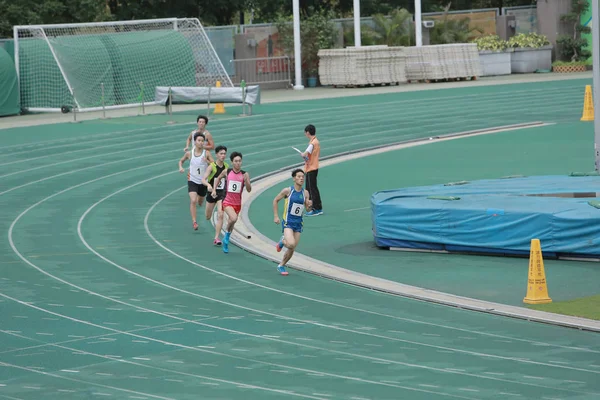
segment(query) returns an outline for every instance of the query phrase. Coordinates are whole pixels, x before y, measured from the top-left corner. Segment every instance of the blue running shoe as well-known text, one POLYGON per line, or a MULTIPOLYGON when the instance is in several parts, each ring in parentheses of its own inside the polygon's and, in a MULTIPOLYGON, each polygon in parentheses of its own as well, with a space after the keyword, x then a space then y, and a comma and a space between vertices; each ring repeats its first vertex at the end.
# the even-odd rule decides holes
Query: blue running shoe
POLYGON ((283 250, 284 245, 283 241, 284 237, 282 236, 279 242, 277 243, 276 248, 277 252, 281 252, 282 248, 283 250))
POLYGON ((222 249, 224 253, 228 253, 228 243, 229 245, 228 241, 225 241, 225 239, 222 243, 222 249))
POLYGON ((285 266, 279 265, 278 264, 277 269, 280 274, 285 276, 289 274, 288 273, 285 268, 285 266))

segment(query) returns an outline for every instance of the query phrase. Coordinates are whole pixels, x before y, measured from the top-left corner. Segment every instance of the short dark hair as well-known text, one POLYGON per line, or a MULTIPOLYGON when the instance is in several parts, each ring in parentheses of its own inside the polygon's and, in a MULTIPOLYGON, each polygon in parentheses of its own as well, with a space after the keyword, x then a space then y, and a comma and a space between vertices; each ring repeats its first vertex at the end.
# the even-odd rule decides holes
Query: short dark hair
POLYGON ((316 134, 316 129, 314 125, 310 124, 305 127, 305 132, 307 132, 310 134, 308 135, 315 136, 316 134))
POLYGON ((199 132, 196 132, 193 137, 193 141, 195 142, 198 137, 202 137, 204 141, 206 139, 204 134, 199 132))
POLYGON ((298 173, 300 172, 304 174, 304 171, 301 169, 299 168, 292 171, 292 177, 295 177, 297 174, 298 173))
POLYGON ((230 156, 230 159, 233 163, 234 158, 238 157, 243 158, 241 153, 236 151, 237 152, 232 152, 230 156))
POLYGON ((208 117, 203 115, 199 115, 197 118, 197 123, 200 119, 204 119, 206 125, 207 125, 209 120, 208 121, 208 117))
POLYGON ((223 145, 220 145, 215 148, 215 154, 218 153, 223 150, 227 152, 227 147, 223 145))

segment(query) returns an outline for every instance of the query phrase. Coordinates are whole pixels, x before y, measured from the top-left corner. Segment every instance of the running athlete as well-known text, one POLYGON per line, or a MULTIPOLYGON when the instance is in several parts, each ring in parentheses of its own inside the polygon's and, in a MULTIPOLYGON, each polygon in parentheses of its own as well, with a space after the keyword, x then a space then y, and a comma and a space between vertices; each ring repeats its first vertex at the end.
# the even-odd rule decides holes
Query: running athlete
POLYGON ((190 146, 194 147, 194 134, 199 133, 204 134, 205 138, 204 149, 211 150, 215 147, 213 138, 210 132, 205 129, 205 128, 208 123, 208 117, 200 114, 197 118, 197 129, 193 130, 189 135, 186 141, 186 147, 184 148, 184 152, 191 150, 190 146))
POLYGON ((292 172, 293 186, 284 188, 273 200, 274 223, 282 225, 283 234, 276 246, 277 252, 281 252, 284 246, 288 249, 285 253, 281 263, 276 267, 281 275, 289 275, 285 267, 291 258, 299 242, 301 234, 303 230, 303 216, 305 208, 310 211, 312 204, 308 190, 303 189, 305 175, 302 169, 296 169, 292 172), (283 220, 280 221, 278 213, 278 202, 285 198, 283 214, 283 220))
POLYGON ((197 212, 196 205, 201 206, 206 195, 207 191, 207 187, 202 184, 202 178, 209 163, 214 161, 211 156, 209 151, 203 149, 205 137, 201 132, 194 134, 194 141, 195 147, 190 152, 186 152, 183 157, 179 160, 179 170, 181 174, 185 171, 182 165, 186 160, 190 159, 190 164, 188 174, 188 190, 190 201, 190 211, 193 222, 193 229, 198 230, 197 217, 197 212))
POLYGON ((212 193, 213 197, 216 197, 216 187, 219 187, 221 180, 226 178, 226 195, 223 201, 223 208, 228 217, 228 221, 222 245, 223 252, 228 254, 228 246, 231 233, 238 218, 238 215, 241 210, 242 200, 242 192, 245 186, 247 192, 251 192, 251 185, 249 175, 247 172, 241 169, 242 163, 242 154, 238 152, 233 152, 230 156, 233 168, 229 168, 223 171, 215 180, 212 193))
POLYGON ((226 193, 225 184, 226 182, 224 178, 219 182, 219 186, 216 189, 216 196, 213 198, 213 185, 215 182, 215 177, 218 177, 223 171, 228 169, 229 165, 224 161, 227 153, 227 147, 220 145, 215 148, 216 160, 209 165, 203 177, 202 182, 208 189, 208 194, 206 199, 207 203, 205 211, 206 219, 211 220, 215 206, 217 207, 217 221, 215 225, 215 236, 213 244, 219 246, 221 245, 220 234, 223 224, 224 213, 222 203, 226 193))

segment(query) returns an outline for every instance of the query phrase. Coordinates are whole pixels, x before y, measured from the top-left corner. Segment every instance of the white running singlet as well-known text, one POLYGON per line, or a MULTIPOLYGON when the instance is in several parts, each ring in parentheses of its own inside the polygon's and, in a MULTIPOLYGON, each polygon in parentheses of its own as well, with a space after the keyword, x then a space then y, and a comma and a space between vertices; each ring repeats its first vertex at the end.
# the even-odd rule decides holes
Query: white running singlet
POLYGON ((202 184, 202 177, 208 165, 206 157, 206 150, 202 150, 200 157, 195 155, 196 150, 195 148, 190 151, 190 157, 189 180, 197 184, 202 184))

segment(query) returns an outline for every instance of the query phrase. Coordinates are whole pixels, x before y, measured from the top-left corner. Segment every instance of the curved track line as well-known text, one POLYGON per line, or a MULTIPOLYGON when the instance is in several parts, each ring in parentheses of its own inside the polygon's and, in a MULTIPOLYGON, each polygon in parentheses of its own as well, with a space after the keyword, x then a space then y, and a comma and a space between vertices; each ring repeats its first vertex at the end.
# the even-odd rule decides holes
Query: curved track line
MULTIPOLYGON (((166 372, 177 375, 186 376, 239 386, 244 388, 253 389, 271 392, 292 396, 320 400, 328 400, 324 398, 311 396, 280 389, 276 389, 238 382, 232 381, 179 371, 159 367, 140 363, 123 359, 117 359, 113 357, 90 352, 83 350, 68 347, 55 344, 51 344, 51 346, 84 354, 112 361, 116 361, 120 363, 138 366, 143 368, 166 372)), ((36 339, 10 332, 6 334, 26 339, 37 341, 36 339)), ((94 385, 100 385, 85 381, 77 381, 82 383, 86 383, 94 385)), ((147 395, 162 399, 171 399, 158 396, 147 395)), ((127 389, 123 389, 115 388, 118 390, 128 391, 127 389)), ((58 375, 55 377, 64 378, 63 376, 58 375)), ((89 366, 84 366, 80 368, 86 368, 89 366)), ((137 393, 140 394, 148 395, 144 393, 137 393)), ((6 333, 4 330, 0 332, 6 333)), ((142 335, 138 337, 144 338, 142 335)), ((31 372, 39 372, 33 370, 31 372)), ((102 326, 97 327, 104 328, 102 326)), ((191 347, 189 349, 195 349, 191 347)), ((114 333, 119 334, 120 332, 114 333)), ((359 381, 360 379, 355 379, 359 381)), ((111 388, 106 386, 104 387, 111 388)))
POLYGON ((139 395, 147 396, 153 398, 165 400, 174 400, 176 399, 165 397, 159 396, 127 389, 82 380, 63 376, 34 369, 26 367, 19 366, 7 363, 0 361, 0 366, 18 369, 42 375, 69 381, 90 385, 107 389, 139 395))
MULTIPOLYGON (((482 376, 454 370, 431 367, 388 360, 375 357, 365 356, 355 354, 336 350, 324 349, 319 347, 295 343, 258 335, 243 333, 223 328, 213 327, 214 328, 257 338, 271 340, 297 346, 359 358, 363 358, 372 361, 384 362, 426 370, 430 372, 436 372, 461 375, 501 382, 532 387, 584 394, 598 394, 570 389, 558 388, 523 382, 512 381, 507 379, 498 378, 487 376, 482 376)), ((161 343, 165 345, 196 351, 263 364, 307 372, 315 373, 341 378, 344 376, 330 373, 299 368, 236 356, 230 355, 209 350, 202 348, 197 348, 153 338, 119 331, 115 329, 96 324, 57 313, 11 297, 1 292, 0 297, 3 297, 28 307, 73 321, 107 330, 116 332, 146 340, 161 343)), ((413 391, 423 391, 440 395, 452 397, 460 397, 451 394, 435 392, 421 389, 400 386, 385 382, 369 381, 365 381, 360 378, 348 377, 344 377, 353 380, 360 379, 364 383, 369 383, 400 388, 413 391)), ((132 307, 186 322, 194 324, 194 321, 172 316, 117 300, 106 298, 106 299, 132 307)), ((106 297, 69 283, 67 284, 78 289, 101 297, 106 297)), ((60 281, 60 277, 55 279, 60 281)))
MULTIPOLYGON (((406 318, 391 315, 330 302, 301 295, 249 281, 218 271, 189 259, 174 251, 164 245, 153 236, 149 228, 148 223, 149 218, 154 208, 166 199, 187 186, 181 186, 157 201, 148 211, 144 219, 144 224, 146 232, 153 242, 176 257, 181 259, 195 266, 225 277, 247 284, 286 295, 331 306, 397 320, 463 332, 468 333, 503 339, 508 339, 527 343, 571 350, 575 350, 590 353, 600 353, 600 351, 586 348, 559 345, 543 342, 471 330, 406 318)), ((264 311, 257 310, 211 298, 177 288, 169 287, 171 289, 205 299, 248 310, 262 313, 264 314, 306 323, 354 333, 362 335, 371 336, 392 340, 403 341, 402 339, 372 334, 367 332, 357 331, 339 327, 321 324, 311 321, 282 316, 264 311)), ((166 285, 134 272, 127 270, 137 276, 160 285, 166 285)), ((493 357, 495 356, 482 353, 480 355, 487 357, 493 357)), ((449 348, 441 348, 447 350, 453 350, 459 352, 465 350, 457 350, 449 348)), ((406 341, 407 343, 416 344, 422 343, 406 341)), ((520 361, 520 359, 513 359, 520 361)))
MULTIPOLYGON (((425 389, 413 388, 387 382, 381 382, 364 379, 303 368, 295 367, 283 364, 273 363, 245 357, 237 356, 201 348, 166 341, 150 337, 117 330, 116 329, 95 324, 89 321, 81 320, 58 313, 27 303, 4 294, 0 292, 0 296, 31 308, 75 322, 114 332, 114 334, 120 334, 154 342, 169 346, 220 356, 233 359, 293 370, 301 372, 320 374, 336 378, 349 380, 353 381, 403 389, 411 391, 430 393, 444 396, 468 399, 468 398, 445 393, 436 392, 425 389)), ((184 372, 168 370, 170 372, 186 375, 196 376, 184 372)), ((163 369, 159 367, 138 364, 141 366, 154 369, 163 369)), ((117 360, 121 362, 128 362, 122 359, 117 360)), ((73 349, 79 352, 84 352, 83 350, 73 349)), ((202 377, 208 379, 218 379, 216 378, 202 377)), ((116 359, 106 356, 104 356, 112 360, 116 359)), ((443 371, 447 373, 452 371, 443 371)))
MULTIPOLYGON (((367 108, 374 103, 360 104, 330 107, 325 107, 303 110, 260 115, 253 115, 245 118, 252 118, 279 117, 282 115, 290 115, 302 113, 319 112, 326 112, 331 110, 361 108, 367 108)), ((182 128, 187 125, 195 125, 194 121, 189 123, 180 123, 176 125, 158 125, 154 127, 142 128, 98 134, 94 134, 94 138, 139 132, 157 129, 167 129, 176 128, 175 130, 182 128)), ((523 93, 530 94, 536 92, 559 92, 562 94, 568 92, 569 88, 564 88, 560 89, 536 89, 516 91, 501 91, 491 94, 495 99, 507 97, 514 98, 514 94, 523 93)), ((80 136, 77 138, 65 138, 32 143, 26 143, 6 146, 2 146, 2 150, 21 147, 25 147, 31 145, 46 145, 52 143, 61 143, 67 141, 77 142, 83 140, 80 136)), ((483 93, 481 94, 471 94, 455 96, 444 96, 434 97, 438 102, 448 100, 452 102, 458 99, 462 99, 474 97, 476 101, 487 95, 483 93)), ((424 99, 412 99, 400 100, 377 103, 378 106, 383 105, 396 105, 406 103, 414 104, 420 102, 430 102, 432 98, 424 99)), ((213 123, 217 123, 236 122, 228 119, 222 120, 212 120, 213 123)), ((86 140, 89 144, 107 140, 113 140, 111 138, 96 140, 86 140)), ((48 147, 45 149, 51 149, 69 146, 73 144, 67 144, 63 145, 48 147)), ((9 152, 5 153, 0 153, 1 157, 9 152)), ((479 85, 478 88, 487 85, 479 85)), ((39 125, 44 125, 41 121, 39 125)), ((330 98, 324 98, 325 101, 330 98)))
MULTIPOLYGON (((12 223, 9 228, 8 237, 10 245, 14 253, 23 261, 30 266, 47 276, 64 284, 89 294, 106 300, 165 317, 227 332, 258 339, 276 342, 297 347, 307 348, 324 352, 344 355, 367 360, 383 362, 436 372, 447 373, 468 376, 486 380, 500 381, 512 384, 546 388, 546 386, 514 381, 452 370, 447 370, 438 368, 368 356, 348 352, 329 349, 300 343, 288 342, 284 340, 249 333, 193 321, 132 304, 100 294, 79 286, 53 275, 34 264, 22 255, 15 246, 12 236, 13 228, 23 216, 32 209, 54 197, 79 187, 114 176, 126 173, 135 170, 149 167, 143 166, 121 171, 78 184, 62 190, 39 201, 22 212, 12 223)), ((597 373, 597 371, 592 371, 570 367, 559 366, 565 369, 579 370, 583 372, 597 373)), ((580 393, 570 389, 554 388, 552 389, 580 393)), ((558 368, 558 365, 547 364, 541 364, 558 368)), ((162 176, 173 173, 173 171, 160 175, 162 176)), ((106 261, 114 265, 110 260, 106 261)), ((528 362, 524 360, 517 360, 523 362, 528 362)), ((154 179, 160 177, 155 175, 154 179)), ((489 357, 500 357, 494 355, 489 357)), ((531 362, 530 363, 537 364, 537 362, 531 362)), ((287 316, 283 319, 289 319, 287 316)))
MULTIPOLYGON (((35 181, 31 181, 21 185, 13 187, 0 193, 0 196, 18 189, 45 181, 87 170, 105 166, 124 162, 128 162, 132 160, 150 157, 157 155, 177 151, 175 150, 168 150, 166 151, 138 156, 120 160, 118 160, 77 169, 54 175, 41 179, 35 181)), ((156 165, 170 163, 174 161, 168 160, 140 167, 134 169, 140 169, 156 165)), ((128 172, 132 170, 127 170, 117 173, 119 174, 128 172)), ((100 177, 103 179, 113 175, 109 175, 104 177, 100 177)), ((88 182, 94 182, 98 179, 93 180, 88 182)), ((85 182, 80 185, 80 186, 85 184, 85 182)), ((61 193, 63 192, 58 192, 57 195, 61 193)))
MULTIPOLYGON (((273 136, 279 136, 279 133, 269 134, 265 135, 265 132, 274 131, 278 131, 282 128, 277 124, 272 128, 265 129, 265 125, 261 126, 261 138, 273 136)), ((353 124, 351 129, 348 131, 361 131, 361 124, 366 128, 370 126, 372 122, 366 121, 368 122, 360 122, 353 124)), ((139 142, 138 140, 124 142, 96 147, 94 148, 99 149, 111 147, 127 145, 139 142)), ((378 107, 378 111, 367 111, 370 117, 377 115, 382 115, 389 114, 389 110, 378 107)), ((407 119, 414 120, 420 120, 419 114, 423 116, 428 115, 429 111, 420 113, 419 111, 411 112, 407 119)), ((343 117, 335 119, 325 117, 321 120, 324 122, 331 123, 337 120, 342 121, 347 120, 347 117, 343 117)), ((3 163, 0 164, 0 166, 9 165, 20 163, 29 162, 29 159, 19 160, 3 163)), ((490 115, 504 113, 511 110, 506 108, 501 111, 486 113, 486 121, 490 115)), ((69 151, 60 154, 69 154, 89 151, 88 147, 83 149, 69 151)), ((435 124, 425 124, 420 126, 420 128, 439 126, 445 126, 448 124, 442 123, 435 124)), ((232 136, 239 136, 238 132, 231 134, 219 134, 219 138, 226 138, 232 136)), ((74 161, 81 160, 79 159, 71 160, 45 166, 43 167, 48 167, 74 161)), ((445 115, 453 115, 453 112, 442 113, 444 112, 436 114, 438 118, 445 115)), ((385 132, 410 130, 409 128, 393 129, 385 132)), ((221 132, 229 130, 240 129, 235 127, 221 129, 221 132)), ((516 102, 512 102, 515 111, 523 108, 521 106, 514 106, 516 102)), ((9 155, 17 155, 25 153, 29 154, 29 151, 23 152, 12 153, 9 155)), ((150 141, 164 139, 164 136, 152 139, 147 139, 150 141)), ((37 158, 41 159, 54 156, 55 155, 45 155, 37 158)), ((163 132, 152 132, 151 135, 158 134, 163 134, 163 132)), ((561 103, 558 104, 558 110, 563 108, 561 103)), ((314 122, 320 122, 321 118, 316 118, 314 122)), ((103 139, 103 141, 109 140, 113 140, 116 138, 111 138, 107 139, 103 139)), ((478 105, 486 101, 478 101, 478 105)), ((172 133, 179 133, 175 129, 172 133)), ((11 174, 0 176, 0 178, 7 176, 11 174)), ((12 174, 21 173, 21 171, 19 171, 12 174)), ((484 118, 474 120, 484 120, 484 118)), ((498 99, 489 99, 495 101, 498 99)), ((107 154, 116 154, 117 152, 107 154)), ((355 136, 363 136, 363 134, 355 136)))
MULTIPOLYGON (((512 306, 463 297, 421 288, 367 275, 356 271, 350 270, 317 260, 300 253, 295 253, 307 266, 301 265, 299 260, 293 261, 289 266, 294 269, 324 277, 338 282, 391 294, 415 300, 482 312, 501 316, 551 324, 559 326, 592 331, 600 331, 600 324, 596 321, 532 310, 522 309, 512 306), (369 284, 364 283, 360 280, 370 279, 374 281, 369 284)), ((254 228, 248 216, 248 209, 257 196, 269 188, 257 187, 244 203, 241 214, 241 223, 258 237, 265 245, 251 245, 232 234, 232 242, 242 248, 269 261, 277 262, 280 260, 273 257, 266 252, 266 245, 270 248, 276 244, 254 228)), ((386 149, 380 146, 351 153, 344 153, 328 157, 324 165, 334 164, 358 157, 362 154, 375 153, 394 150, 395 145, 388 145, 386 149)), ((518 126, 484 129, 440 137, 442 141, 456 139, 462 137, 502 131, 520 129, 518 126)), ((286 179, 282 174, 283 169, 259 177, 266 178, 273 175, 277 175, 277 183, 286 179)), ((422 145, 432 143, 425 139, 412 140, 412 145, 422 145)), ((585 349, 585 351, 592 352, 593 350, 585 349)))

